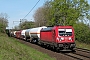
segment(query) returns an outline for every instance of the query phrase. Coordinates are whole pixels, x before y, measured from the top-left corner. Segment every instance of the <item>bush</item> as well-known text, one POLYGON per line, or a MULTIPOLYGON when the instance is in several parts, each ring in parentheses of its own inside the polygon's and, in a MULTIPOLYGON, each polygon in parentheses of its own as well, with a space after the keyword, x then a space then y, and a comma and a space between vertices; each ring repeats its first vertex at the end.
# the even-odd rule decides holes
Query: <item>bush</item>
POLYGON ((81 42, 86 43, 90 43, 90 29, 86 24, 82 23, 79 23, 74 25, 75 33, 75 39, 81 42))
POLYGON ((4 28, 3 24, 0 23, 0 32, 4 33, 4 28))

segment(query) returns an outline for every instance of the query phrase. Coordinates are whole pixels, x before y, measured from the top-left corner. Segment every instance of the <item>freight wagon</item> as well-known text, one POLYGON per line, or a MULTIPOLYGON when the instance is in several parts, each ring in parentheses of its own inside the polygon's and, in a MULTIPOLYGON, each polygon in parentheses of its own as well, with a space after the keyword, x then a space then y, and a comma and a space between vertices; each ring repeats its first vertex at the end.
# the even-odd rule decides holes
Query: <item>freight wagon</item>
POLYGON ((45 26, 41 26, 43 27, 32 28, 30 31, 30 39, 31 37, 30 42, 37 43, 38 43, 38 42, 40 39, 40 30, 44 28, 48 28, 45 26))
POLYGON ((15 34, 16 36, 15 37, 19 39, 21 39, 21 34, 22 30, 18 31, 17 30, 15 34))
POLYGON ((21 39, 25 39, 25 31, 27 30, 22 30, 21 33, 21 38, 20 36, 21 39))

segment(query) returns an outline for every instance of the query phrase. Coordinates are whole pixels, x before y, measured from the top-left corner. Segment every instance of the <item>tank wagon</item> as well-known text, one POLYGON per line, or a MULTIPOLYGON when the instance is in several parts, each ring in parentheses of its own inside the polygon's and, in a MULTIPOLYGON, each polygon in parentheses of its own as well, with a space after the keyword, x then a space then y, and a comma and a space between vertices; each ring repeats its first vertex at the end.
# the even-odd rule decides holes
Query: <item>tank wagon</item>
POLYGON ((14 33, 14 37, 16 37, 16 33, 17 31, 12 32, 14 33))
POLYGON ((11 37, 15 37, 16 35, 16 31, 12 31, 10 32, 11 36, 11 37))
POLYGON ((32 42, 37 43, 38 41, 39 39, 40 41, 40 30, 44 28, 48 28, 45 26, 41 26, 43 27, 39 27, 30 29, 30 42, 32 42))
POLYGON ((25 40, 28 41, 26 40, 30 39, 30 29, 27 29, 25 32, 25 40))
POLYGON ((39 42, 44 45, 46 45, 52 47, 57 50, 73 50, 75 47, 75 42, 74 38, 75 38, 74 34, 74 30, 72 26, 53 26, 55 27, 50 27, 42 29, 41 28, 40 35, 40 41, 39 42))
POLYGON ((22 30, 21 33, 21 38, 20 36, 21 39, 25 39, 25 31, 27 30, 22 30))

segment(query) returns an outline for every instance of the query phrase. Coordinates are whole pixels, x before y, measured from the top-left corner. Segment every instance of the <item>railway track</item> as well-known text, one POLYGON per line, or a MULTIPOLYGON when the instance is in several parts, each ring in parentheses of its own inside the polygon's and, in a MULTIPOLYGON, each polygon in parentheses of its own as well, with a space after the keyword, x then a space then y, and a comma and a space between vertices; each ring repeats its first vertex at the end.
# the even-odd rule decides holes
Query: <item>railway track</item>
POLYGON ((65 53, 61 53, 63 54, 76 60, 90 60, 90 50, 79 48, 74 49, 77 51, 75 52, 65 53))
POLYGON ((90 50, 81 48, 76 47, 76 50, 78 51, 87 52, 85 53, 90 53, 90 50))
POLYGON ((20 42, 32 47, 35 49, 38 49, 36 50, 40 51, 44 53, 46 53, 50 56, 53 57, 57 60, 61 60, 59 59, 66 60, 90 60, 90 50, 80 48, 76 48, 75 51, 77 52, 62 52, 58 53, 54 51, 50 50, 46 48, 42 48, 42 47, 35 44, 32 44, 32 43, 21 40, 17 40, 20 42))

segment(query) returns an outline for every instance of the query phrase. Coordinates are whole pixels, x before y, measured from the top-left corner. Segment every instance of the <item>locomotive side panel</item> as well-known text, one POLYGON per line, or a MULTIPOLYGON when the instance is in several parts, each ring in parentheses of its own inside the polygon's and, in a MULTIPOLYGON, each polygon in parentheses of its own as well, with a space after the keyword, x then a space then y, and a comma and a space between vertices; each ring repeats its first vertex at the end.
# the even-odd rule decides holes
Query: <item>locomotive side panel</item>
POLYGON ((53 34, 52 36, 52 31, 41 31, 40 34, 40 40, 45 41, 52 42, 52 41, 53 37, 52 39, 53 34))

